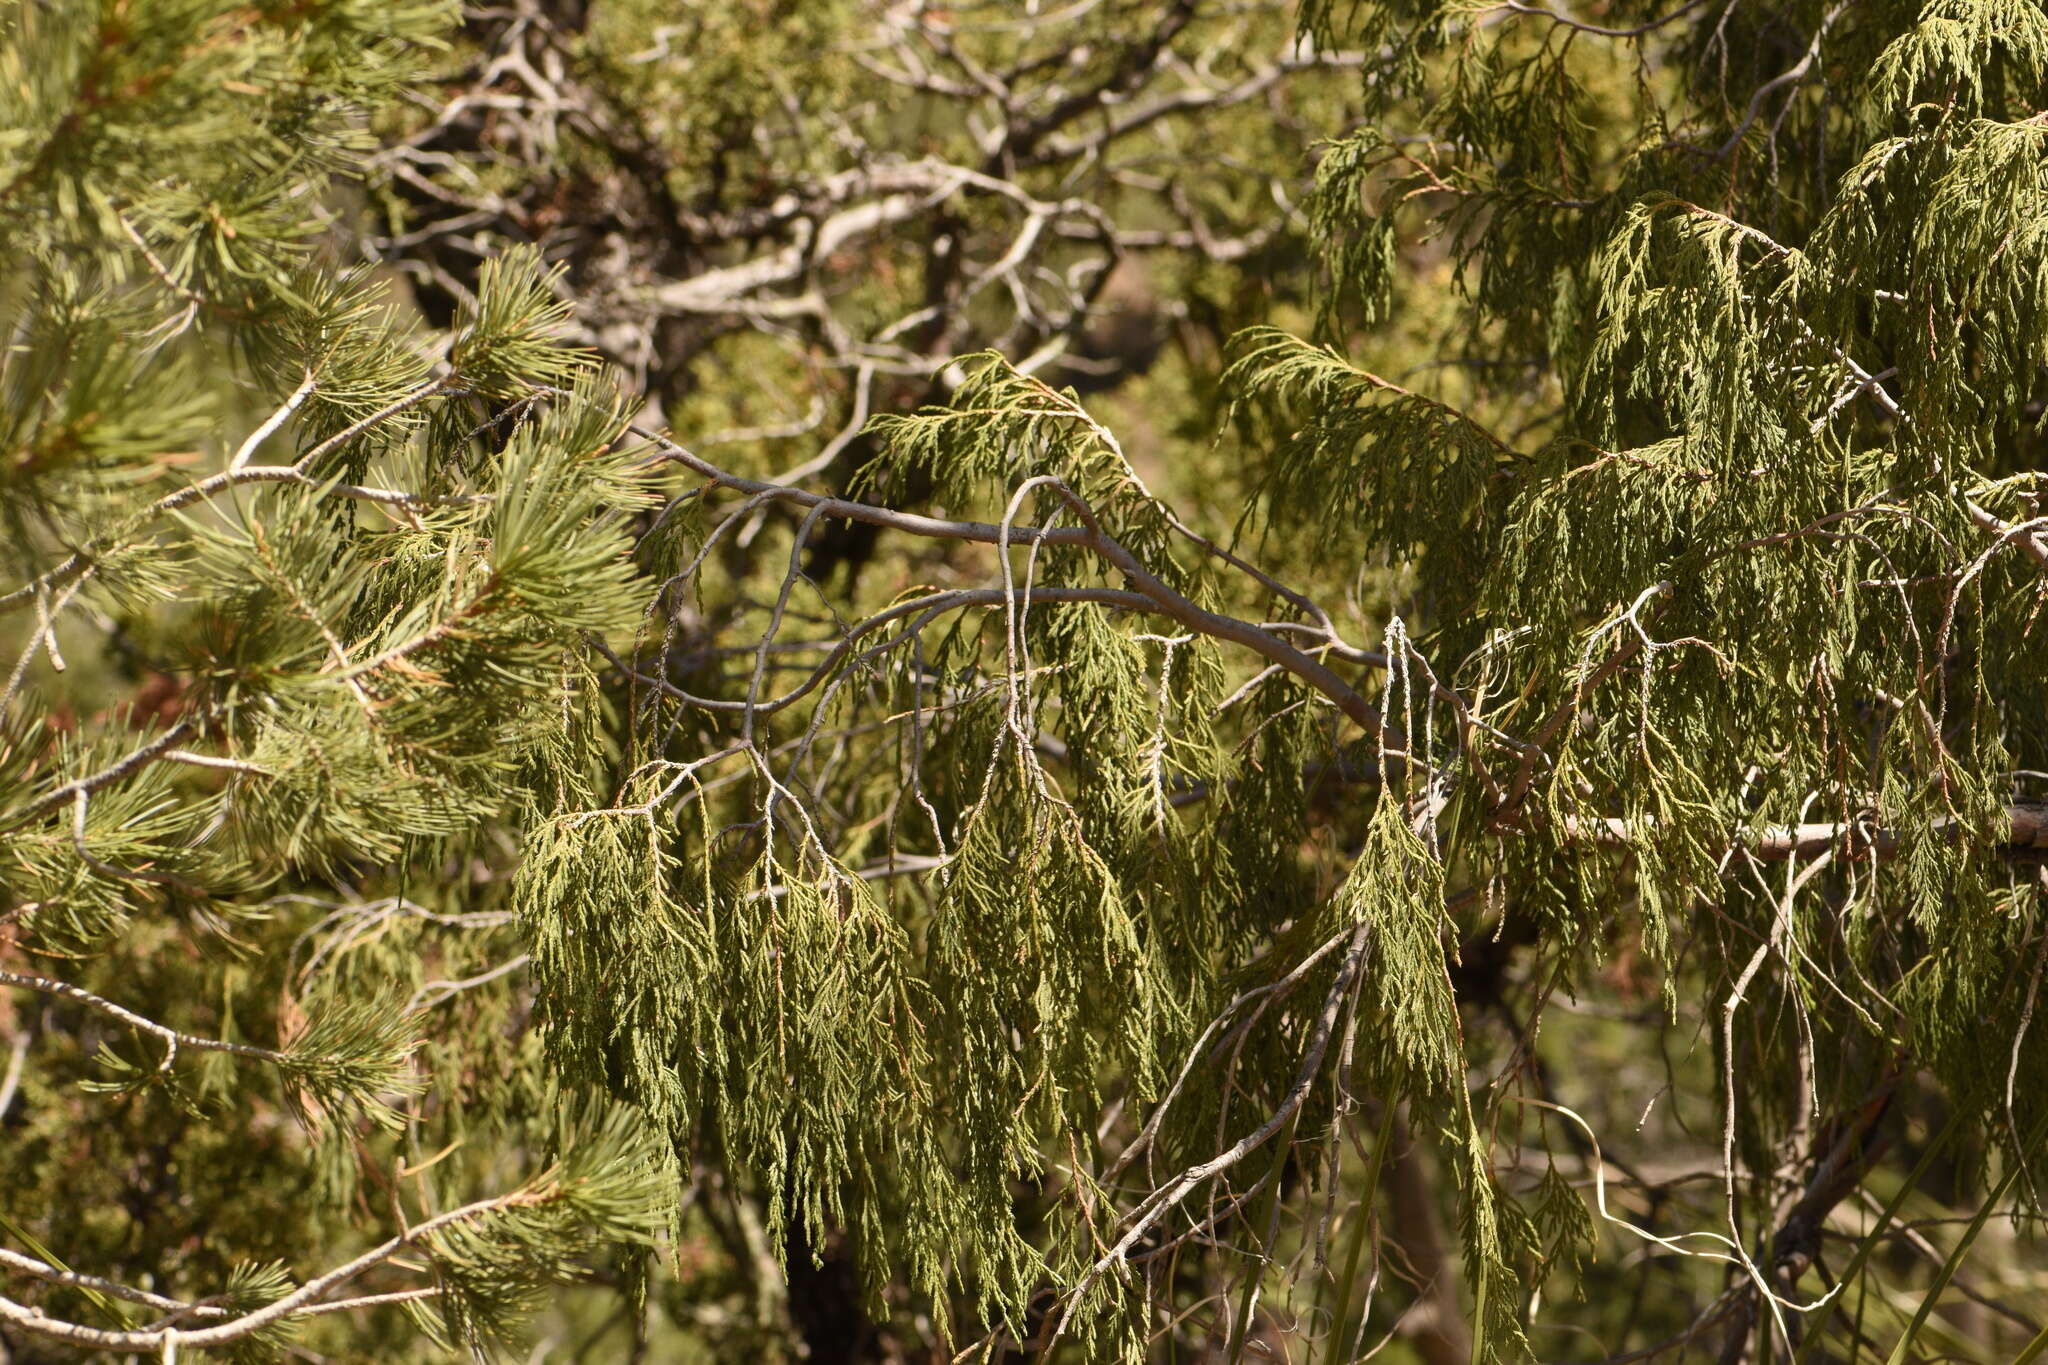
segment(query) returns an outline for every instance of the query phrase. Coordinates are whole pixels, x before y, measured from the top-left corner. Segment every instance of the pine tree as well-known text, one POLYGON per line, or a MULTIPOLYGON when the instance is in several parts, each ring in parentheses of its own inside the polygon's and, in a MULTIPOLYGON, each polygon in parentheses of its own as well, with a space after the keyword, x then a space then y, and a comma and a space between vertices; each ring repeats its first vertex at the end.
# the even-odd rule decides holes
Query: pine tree
POLYGON ((0 703, 0 1350, 13 1359, 490 1356, 539 1310, 562 1358, 1358 1359, 1386 1342, 1420 1360, 2038 1358, 2048 1297, 2024 1273, 2043 1157, 2043 602, 2048 516, 2040 515, 2048 17, 2037 3, 1457 5, 738 6, 671 17, 664 6, 107 0, 0 11, 0 222, 5 234, 0 703), (1130 353, 1091 339, 1115 266, 1147 254, 1171 325, 1130 353))

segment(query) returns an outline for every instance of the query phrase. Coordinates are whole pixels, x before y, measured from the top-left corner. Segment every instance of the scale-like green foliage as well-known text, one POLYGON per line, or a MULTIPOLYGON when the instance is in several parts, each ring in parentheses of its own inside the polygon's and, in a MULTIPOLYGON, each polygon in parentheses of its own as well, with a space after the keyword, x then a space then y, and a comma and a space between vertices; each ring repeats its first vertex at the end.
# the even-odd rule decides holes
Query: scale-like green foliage
MULTIPOLYGON (((113 0, 0 14, 0 608, 7 616, 0 770, 0 1344, 71 1353, 504 1354, 536 1312, 576 1351, 797 1354, 857 1321, 874 1355, 1360 1359, 1385 1335, 1421 1361, 1555 1359, 1560 1326, 1625 1359, 1707 1343, 1723 1362, 2020 1350, 2026 1337, 1958 1341, 1931 1308, 1995 1212, 2033 1231, 2047 1113, 2040 849, 2048 845, 2048 522, 2040 508, 2048 294, 2048 14, 2020 0, 1777 6, 1308 3, 1278 64, 1239 70, 1277 16, 1162 2, 880 15, 908 47, 860 46, 857 4, 688 15, 618 3, 528 64, 532 90, 581 92, 531 165, 414 126, 421 58, 469 51, 446 5, 113 0), (407 198, 481 194, 539 224, 535 184, 600 182, 624 165, 695 235, 625 307, 746 266, 735 245, 815 217, 759 278, 797 280, 843 195, 879 216, 947 205, 918 271, 839 263, 844 292, 720 297, 758 336, 646 334, 735 364, 728 387, 851 365, 864 423, 779 482, 758 447, 728 469, 569 333, 618 353, 578 261, 482 233, 466 275, 406 228, 407 198), (1100 399, 1048 379, 1047 298, 1093 298, 1040 235, 1132 250, 1250 211, 1239 166, 1198 187, 1063 141, 1208 109, 1220 157, 1328 109, 1252 103, 1290 71, 1344 55, 1359 119, 1330 118, 1303 215, 1326 278, 1313 308, 1201 232, 1169 313, 1185 345, 1100 399), (931 123, 918 163, 799 131, 836 112, 866 131, 931 123), (1221 45, 1172 98, 1145 92, 1186 26, 1221 45), (960 285, 950 253, 1022 213, 1011 255, 960 285), (839 351, 744 363, 802 317, 839 351), (1878 1262, 1885 1201, 1933 1266, 1878 1262), (926 326, 987 350, 957 358, 890 348, 926 326), (346 174, 380 175, 375 263, 346 174), (933 112, 984 95, 1007 103, 1001 127, 933 112), (748 177, 757 153, 793 188, 764 202, 748 177), (888 66, 920 42, 955 76, 888 66)), ((754 410, 641 354, 672 414, 754 410)))

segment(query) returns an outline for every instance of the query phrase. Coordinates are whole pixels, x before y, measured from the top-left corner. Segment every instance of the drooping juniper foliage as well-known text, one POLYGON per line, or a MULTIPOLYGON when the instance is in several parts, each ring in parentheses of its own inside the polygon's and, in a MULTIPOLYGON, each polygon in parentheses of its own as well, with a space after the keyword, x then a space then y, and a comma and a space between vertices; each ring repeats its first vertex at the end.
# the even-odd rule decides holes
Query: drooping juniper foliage
POLYGON ((1411 5, 736 6, 729 16, 644 6, 30 1, 0 12, 1 606, 8 631, 0 755, 0 1357, 425 1358, 511 1346, 535 1311, 552 1358, 1357 1359, 1379 1347, 1425 1361, 2039 1356, 2048 1296, 2026 1270, 2043 1146, 2048 530, 2039 488, 2048 355, 2048 16, 2037 3, 1411 5), (1145 345, 1121 352, 1090 331, 1140 256, 1155 288, 1145 345))

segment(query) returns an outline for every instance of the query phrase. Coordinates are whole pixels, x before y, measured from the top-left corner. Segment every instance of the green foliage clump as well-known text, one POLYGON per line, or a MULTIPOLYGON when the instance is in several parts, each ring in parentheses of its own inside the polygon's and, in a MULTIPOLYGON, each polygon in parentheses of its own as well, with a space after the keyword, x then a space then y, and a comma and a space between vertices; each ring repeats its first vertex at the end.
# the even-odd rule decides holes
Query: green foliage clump
POLYGON ((1555 1358, 1561 1327, 1624 1359, 1710 1347, 1722 1361, 2041 1351, 2040 1293, 1989 1243, 2038 1227, 2048 739, 2040 466, 2048 319, 2048 20, 2037 3, 1484 5, 1104 6, 519 6, 109 0, 0 15, 0 519, 0 1045, 0 1351, 405 1359, 510 1353, 533 1323, 562 1356, 1361 1359, 1388 1342, 1420 1362, 1555 1358), (1977 1341, 1934 1311, 1967 1260, 1969 1300, 2011 1299, 1977 1341), (1138 343, 1090 333, 1148 253, 1138 343), (818 448, 773 478, 782 441, 818 448))

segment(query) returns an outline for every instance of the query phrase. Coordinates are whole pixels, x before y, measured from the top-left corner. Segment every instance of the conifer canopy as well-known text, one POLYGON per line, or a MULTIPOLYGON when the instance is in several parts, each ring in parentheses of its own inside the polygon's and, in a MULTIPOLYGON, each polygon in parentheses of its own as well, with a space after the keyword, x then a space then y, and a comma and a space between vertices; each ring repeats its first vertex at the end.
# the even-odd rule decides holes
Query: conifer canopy
POLYGON ((2048 620, 2048 14, 2037 0, 1456 0, 660 3, 649 0, 19 0, 0 15, 0 1360, 659 1360, 1839 1362, 2048 1358, 2040 1181, 2048 1174, 2048 620))

